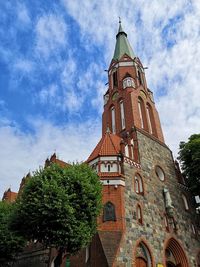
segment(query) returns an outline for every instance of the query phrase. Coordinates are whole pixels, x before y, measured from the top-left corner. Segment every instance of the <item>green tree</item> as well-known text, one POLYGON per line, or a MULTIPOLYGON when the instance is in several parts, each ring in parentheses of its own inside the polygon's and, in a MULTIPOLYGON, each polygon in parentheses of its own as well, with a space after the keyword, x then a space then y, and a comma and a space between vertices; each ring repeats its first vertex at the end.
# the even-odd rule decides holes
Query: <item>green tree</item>
POLYGON ((6 203, 5 201, 0 201, 0 266, 4 267, 9 265, 15 257, 17 253, 21 251, 25 244, 25 240, 19 235, 15 232, 9 229, 10 217, 13 207, 13 204, 6 203))
POLYGON ((184 175, 186 179, 186 181, 193 195, 200 195, 200 134, 194 134, 189 137, 189 141, 187 142, 181 142, 180 145, 179 157, 178 158, 180 161, 182 170, 184 175))
POLYGON ((85 164, 78 164, 68 167, 61 167, 56 164, 51 164, 49 167, 36 171, 31 179, 26 184, 21 195, 17 201, 12 226, 15 229, 26 238, 30 240, 35 240, 49 247, 54 247, 59 248, 60 254, 64 252, 71 254, 75 253, 88 244, 96 231, 97 221, 96 219, 101 209, 101 195, 102 187, 97 175, 90 167, 85 164))

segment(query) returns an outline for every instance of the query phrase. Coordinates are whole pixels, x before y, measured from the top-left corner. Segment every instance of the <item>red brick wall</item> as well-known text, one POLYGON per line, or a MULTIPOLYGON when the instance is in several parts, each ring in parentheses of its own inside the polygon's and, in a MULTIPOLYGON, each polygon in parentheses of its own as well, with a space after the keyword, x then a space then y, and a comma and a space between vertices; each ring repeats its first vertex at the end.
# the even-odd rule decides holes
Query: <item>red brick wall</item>
POLYGON ((113 186, 103 186, 103 196, 102 200, 103 204, 104 204, 109 201, 113 203, 115 206, 116 217, 116 221, 109 221, 103 222, 103 214, 100 215, 98 219, 98 228, 99 230, 108 231, 117 231, 122 230, 125 228, 124 213, 124 188, 123 186, 119 186, 116 188, 113 186))

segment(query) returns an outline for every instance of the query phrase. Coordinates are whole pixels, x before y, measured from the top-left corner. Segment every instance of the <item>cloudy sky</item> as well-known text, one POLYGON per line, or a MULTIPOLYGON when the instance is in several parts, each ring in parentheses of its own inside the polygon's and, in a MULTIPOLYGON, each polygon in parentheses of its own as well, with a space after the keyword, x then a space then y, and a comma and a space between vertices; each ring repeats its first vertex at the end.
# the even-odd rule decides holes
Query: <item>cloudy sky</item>
POLYGON ((101 135, 101 116, 103 104, 102 97, 106 89, 107 77, 105 72, 113 56, 115 43, 115 38, 118 28, 118 17, 122 17, 122 24, 135 53, 148 68, 146 72, 148 87, 154 92, 157 108, 159 112, 166 142, 176 157, 178 149, 179 142, 188 138, 191 134, 200 132, 200 90, 199 86, 200 66, 200 0, 103 0, 99 1, 81 0, 7 0, 0 2, 0 151, 0 195, 11 186, 12 191, 17 191, 22 177, 28 172, 36 169, 43 164, 46 158, 56 151, 60 159, 67 161, 85 160, 91 152, 101 135))

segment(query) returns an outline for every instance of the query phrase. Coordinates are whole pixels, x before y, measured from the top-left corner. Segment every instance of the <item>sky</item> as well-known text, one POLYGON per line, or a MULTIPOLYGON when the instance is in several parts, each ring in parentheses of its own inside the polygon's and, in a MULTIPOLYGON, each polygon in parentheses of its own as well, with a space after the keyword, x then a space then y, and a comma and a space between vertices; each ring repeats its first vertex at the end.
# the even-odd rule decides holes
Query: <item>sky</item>
POLYGON ((200 0, 103 0, 99 1, 81 0, 7 0, 0 2, 0 151, 0 197, 10 186, 12 191, 18 191, 21 180, 29 171, 33 171, 44 165, 44 161, 55 152, 60 159, 69 162, 86 160, 101 136, 101 116, 103 109, 103 95, 106 91, 107 74, 104 70, 108 68, 113 56, 118 26, 118 17, 121 17, 123 28, 126 32, 134 52, 140 59, 145 67, 148 87, 153 91, 156 104, 160 117, 166 143, 176 158, 180 141, 186 141, 191 134, 200 133, 200 90, 199 86, 200 66, 200 0))

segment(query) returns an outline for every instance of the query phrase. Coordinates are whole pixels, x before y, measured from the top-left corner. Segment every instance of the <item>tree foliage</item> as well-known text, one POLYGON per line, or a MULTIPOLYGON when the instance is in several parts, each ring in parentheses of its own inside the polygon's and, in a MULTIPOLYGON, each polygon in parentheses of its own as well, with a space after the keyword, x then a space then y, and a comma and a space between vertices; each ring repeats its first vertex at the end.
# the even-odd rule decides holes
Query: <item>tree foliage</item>
POLYGON ((189 137, 189 141, 187 142, 181 142, 180 145, 179 157, 177 158, 179 159, 181 163, 181 167, 183 171, 183 173, 186 178, 187 183, 190 188, 193 195, 200 195, 200 134, 194 134, 189 137))
POLYGON ((6 203, 5 201, 0 201, 0 266, 9 266, 9 262, 11 262, 14 258, 18 252, 20 252, 23 247, 24 247, 25 241, 22 237, 15 232, 9 229, 10 217, 13 208, 13 204, 6 203))
POLYGON ((84 247, 89 243, 96 230, 96 220, 101 208, 101 193, 102 189, 101 184, 97 175, 90 167, 85 164, 78 164, 68 167, 61 167, 56 164, 51 164, 49 167, 36 171, 33 177, 27 182, 21 195, 17 201, 12 226, 13 228, 18 230, 24 237, 40 242, 47 246, 63 248, 67 253, 72 254, 84 247))

